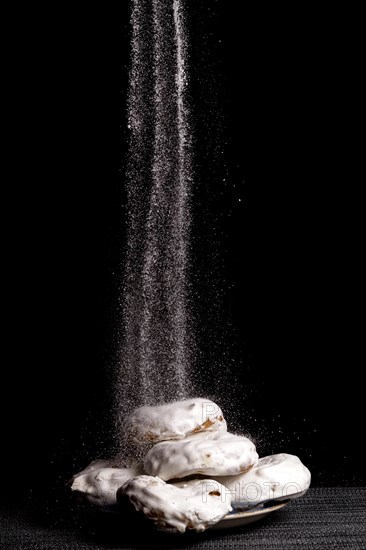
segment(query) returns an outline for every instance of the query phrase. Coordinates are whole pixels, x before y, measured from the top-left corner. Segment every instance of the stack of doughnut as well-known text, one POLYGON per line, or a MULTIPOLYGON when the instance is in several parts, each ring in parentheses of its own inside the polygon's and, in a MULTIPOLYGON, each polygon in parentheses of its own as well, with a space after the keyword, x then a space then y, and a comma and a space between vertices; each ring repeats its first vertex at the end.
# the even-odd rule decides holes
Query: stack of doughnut
POLYGON ((117 461, 94 461, 84 470, 73 476, 71 489, 94 504, 105 506, 123 505, 127 498, 136 511, 146 515, 159 530, 178 533, 188 530, 203 531, 218 522, 231 512, 250 509, 272 500, 286 500, 298 497, 305 493, 310 484, 310 472, 296 456, 283 453, 259 459, 254 443, 244 435, 229 434, 222 410, 213 401, 201 398, 183 400, 154 407, 143 406, 135 410, 128 419, 126 430, 126 440, 134 440, 134 446, 142 451, 143 458, 125 468, 120 468, 117 461))

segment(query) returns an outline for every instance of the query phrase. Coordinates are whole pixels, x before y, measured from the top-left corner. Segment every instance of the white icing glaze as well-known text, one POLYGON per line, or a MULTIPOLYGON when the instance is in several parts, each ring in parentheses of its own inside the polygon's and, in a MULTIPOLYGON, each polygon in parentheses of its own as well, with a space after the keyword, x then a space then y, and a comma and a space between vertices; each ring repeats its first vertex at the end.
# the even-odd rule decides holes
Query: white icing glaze
POLYGON ((104 461, 98 460, 92 462, 89 466, 79 473, 73 476, 72 481, 71 490, 82 494, 86 500, 94 504, 102 506, 116 504, 117 501, 116 496, 117 489, 133 477, 143 472, 142 467, 136 464, 133 465, 129 468, 123 468, 103 467, 110 465, 112 461, 104 461))
POLYGON ((226 431, 227 427, 223 415, 222 411, 218 405, 208 399, 200 398, 184 400, 153 407, 145 406, 139 408, 134 411, 127 420, 127 430, 132 437, 138 441, 146 441, 155 442, 173 439, 181 439, 193 433, 205 431, 226 431))
POLYGON ((95 470, 99 470, 103 468, 107 468, 112 467, 114 466, 114 462, 113 459, 96 459, 91 462, 88 466, 81 471, 76 474, 72 477, 72 480, 81 475, 84 474, 91 472, 95 470))
POLYGON ((226 488, 214 480, 209 479, 201 480, 194 480, 194 483, 186 484, 181 487, 166 483, 158 477, 153 477, 145 475, 141 475, 130 480, 117 491, 117 501, 123 501, 123 496, 127 495, 136 510, 145 514, 155 525, 158 529, 170 532, 182 533, 187 530, 203 531, 223 518, 226 514, 232 510, 230 500, 227 496, 226 488))
POLYGON ((232 501, 234 507, 246 506, 256 504, 273 499, 282 499, 295 498, 302 495, 309 487, 311 479, 310 471, 305 467, 297 456, 283 453, 265 457, 260 459, 255 466, 245 473, 234 477, 219 477, 215 478, 222 484, 232 493, 232 501))
POLYGON ((166 441, 158 443, 146 454, 144 462, 144 468, 147 474, 154 476, 158 476, 164 480, 180 478, 194 474, 201 474, 210 476, 231 475, 236 475, 242 472, 257 462, 258 456, 254 444, 248 438, 228 433, 218 432, 202 436, 198 434, 179 441, 166 441))

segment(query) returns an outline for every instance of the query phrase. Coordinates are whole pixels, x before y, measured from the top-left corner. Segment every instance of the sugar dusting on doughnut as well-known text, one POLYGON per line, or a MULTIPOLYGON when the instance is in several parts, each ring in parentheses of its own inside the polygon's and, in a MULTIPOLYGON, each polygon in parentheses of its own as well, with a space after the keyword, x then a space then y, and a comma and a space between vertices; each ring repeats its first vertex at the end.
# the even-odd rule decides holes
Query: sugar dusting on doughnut
POLYGON ((173 439, 178 440, 195 433, 206 432, 227 431, 227 426, 221 409, 215 402, 202 398, 195 398, 169 403, 155 407, 145 406, 136 409, 129 417, 126 422, 126 431, 132 436, 135 441, 142 442, 156 442, 173 439))
POLYGON ((241 475, 230 477, 231 476, 215 478, 220 482, 225 485, 232 495, 233 505, 236 508, 252 506, 271 499, 284 500, 295 498, 303 495, 305 491, 309 488, 311 480, 311 474, 307 467, 303 465, 298 457, 294 455, 283 453, 260 458, 256 465, 247 472, 241 475))
POLYGON ((230 494, 223 485, 214 480, 209 479, 197 480, 191 483, 183 484, 179 487, 172 484, 168 484, 158 477, 143 475, 131 479, 117 490, 117 500, 123 504, 123 497, 127 496, 136 510, 149 518, 158 529, 173 533, 182 533, 189 529, 199 532, 203 531, 220 520, 232 510, 230 494))
POLYGON ((254 443, 245 437, 223 432, 217 432, 212 434, 194 435, 179 441, 167 441, 158 443, 146 454, 144 462, 144 470, 150 475, 158 476, 162 479, 167 480, 177 478, 181 478, 195 474, 214 476, 227 475, 237 475, 247 470, 257 462, 258 456, 254 443))
POLYGON ((118 468, 109 466, 114 461, 97 460, 92 462, 89 466, 79 473, 73 476, 71 483, 71 490, 81 495, 87 500, 93 504, 101 506, 117 504, 116 495, 117 489, 133 477, 143 472, 141 465, 136 463, 127 468, 118 468))

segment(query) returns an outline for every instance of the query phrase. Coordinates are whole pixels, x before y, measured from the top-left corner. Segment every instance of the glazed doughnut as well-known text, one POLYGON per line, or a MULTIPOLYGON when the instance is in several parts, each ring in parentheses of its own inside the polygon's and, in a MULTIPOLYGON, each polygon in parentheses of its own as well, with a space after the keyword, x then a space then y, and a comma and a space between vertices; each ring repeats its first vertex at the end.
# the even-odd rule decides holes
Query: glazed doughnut
POLYGON ((200 432, 207 432, 226 431, 227 427, 220 407, 210 400, 201 398, 178 401, 154 407, 144 406, 137 409, 131 414, 126 423, 126 429, 129 435, 139 442, 156 442, 173 439, 176 440, 182 439, 189 435, 200 432))
POLYGON ((231 492, 232 496, 233 507, 238 508, 249 507, 272 499, 285 500, 299 497, 303 495, 310 485, 311 477, 310 471, 305 467, 297 456, 283 453, 265 457, 258 460, 257 464, 246 473, 232 477, 221 477, 215 478, 221 483, 231 492))
POLYGON ((181 533, 187 530, 202 531, 221 520, 226 514, 232 510, 230 493, 217 481, 209 479, 199 480, 181 487, 166 483, 158 477, 154 477, 143 475, 132 478, 117 490, 117 501, 122 505, 126 495, 136 510, 145 514, 155 525, 158 529, 173 533, 181 533))
POLYGON ((79 473, 73 476, 71 486, 71 490, 81 494, 85 499, 94 504, 102 506, 116 504, 116 493, 118 488, 131 478, 143 472, 141 466, 134 464, 129 468, 121 468, 109 467, 112 461, 95 460, 89 466, 79 473))
POLYGON ((209 434, 197 434, 178 441, 166 441, 158 443, 145 455, 144 468, 146 473, 153 476, 158 476, 165 481, 176 478, 181 478, 195 474, 201 474, 206 476, 237 475, 244 472, 257 463, 258 457, 255 446, 248 438, 224 432, 218 432, 209 434))

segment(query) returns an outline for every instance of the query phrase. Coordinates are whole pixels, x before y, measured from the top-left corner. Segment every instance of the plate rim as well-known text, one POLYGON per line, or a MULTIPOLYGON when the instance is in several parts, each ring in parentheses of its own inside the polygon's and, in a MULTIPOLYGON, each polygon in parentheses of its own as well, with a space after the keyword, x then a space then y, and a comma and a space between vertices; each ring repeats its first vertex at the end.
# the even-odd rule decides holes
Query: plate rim
POLYGON ((269 506, 256 510, 250 511, 252 510, 247 510, 239 512, 233 512, 226 515, 219 521, 227 521, 256 516, 257 515, 261 515, 265 514, 281 509, 289 503, 287 499, 286 501, 277 503, 271 506, 269 506))
MULTIPOLYGON (((235 509, 224 516, 220 521, 234 520, 253 516, 266 514, 281 509, 289 503, 292 499, 288 499, 281 501, 277 501, 273 504, 265 506, 259 509, 249 510, 251 509, 240 511, 235 511, 235 509)), ((105 512, 114 514, 119 515, 121 514, 121 509, 117 504, 100 506, 95 504, 95 508, 102 512, 105 512)))

